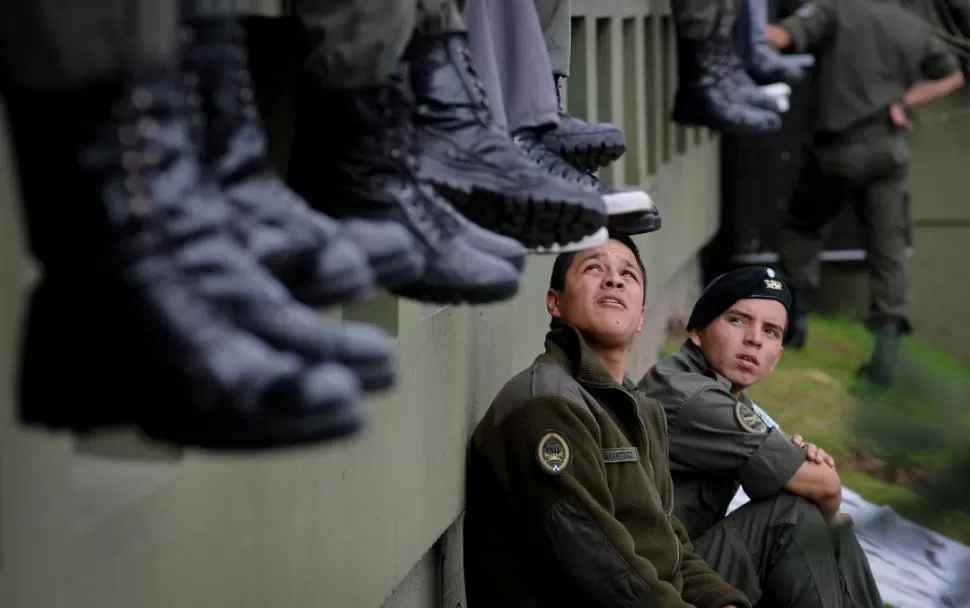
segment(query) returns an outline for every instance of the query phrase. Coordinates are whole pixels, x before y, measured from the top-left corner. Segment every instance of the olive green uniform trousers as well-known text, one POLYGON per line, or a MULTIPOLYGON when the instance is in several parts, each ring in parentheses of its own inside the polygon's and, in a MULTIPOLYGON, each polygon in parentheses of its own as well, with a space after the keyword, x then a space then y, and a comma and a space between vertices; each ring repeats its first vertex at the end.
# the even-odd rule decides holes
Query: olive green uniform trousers
POLYGON ((882 603, 866 557, 850 526, 830 527, 815 504, 783 491, 773 498, 750 502, 728 516, 693 540, 694 548, 724 580, 747 595, 754 605, 775 608, 882 608, 882 603))
POLYGON ((890 124, 888 113, 880 113, 876 118, 837 135, 816 131, 814 145, 808 154, 792 198, 781 241, 781 266, 799 297, 817 289, 820 281, 820 254, 833 218, 846 205, 851 205, 859 223, 870 283, 869 325, 875 329, 893 321, 904 333, 910 330, 908 303, 909 278, 906 251, 911 244, 911 223, 907 182, 910 154, 905 135, 890 124))

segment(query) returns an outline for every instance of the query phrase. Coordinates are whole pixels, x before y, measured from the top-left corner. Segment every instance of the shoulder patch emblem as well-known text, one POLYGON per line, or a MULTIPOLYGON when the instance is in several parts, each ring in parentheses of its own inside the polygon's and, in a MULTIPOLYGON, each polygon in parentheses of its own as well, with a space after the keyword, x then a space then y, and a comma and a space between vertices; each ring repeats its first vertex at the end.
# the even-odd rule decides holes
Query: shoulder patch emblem
POLYGON ((540 439, 536 451, 536 456, 540 466, 545 472, 554 475, 558 475, 565 469, 569 462, 570 458, 570 450, 565 438, 560 434, 556 432, 547 432, 540 439))
POLYGON ((735 414, 738 422, 744 430, 753 433, 765 433, 769 430, 768 426, 765 422, 751 406, 743 401, 738 400, 735 407, 735 414))

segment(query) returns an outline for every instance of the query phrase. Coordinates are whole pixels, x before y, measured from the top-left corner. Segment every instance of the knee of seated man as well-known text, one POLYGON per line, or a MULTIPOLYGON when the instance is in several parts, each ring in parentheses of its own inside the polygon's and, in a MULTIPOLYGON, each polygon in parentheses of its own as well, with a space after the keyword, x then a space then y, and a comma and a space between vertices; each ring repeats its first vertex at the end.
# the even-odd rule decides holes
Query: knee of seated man
POLYGON ((776 522, 788 524, 807 530, 822 530, 828 527, 825 517, 818 505, 806 498, 788 492, 782 491, 771 500, 775 503, 773 510, 781 521, 776 522))

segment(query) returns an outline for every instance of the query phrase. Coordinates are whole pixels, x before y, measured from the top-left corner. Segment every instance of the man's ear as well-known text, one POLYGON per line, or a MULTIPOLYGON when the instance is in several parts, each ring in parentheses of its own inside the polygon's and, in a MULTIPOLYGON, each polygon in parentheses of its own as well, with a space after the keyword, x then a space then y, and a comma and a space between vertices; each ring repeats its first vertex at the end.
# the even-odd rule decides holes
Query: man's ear
POLYGON ((698 347, 701 347, 701 330, 696 328, 691 330, 690 335, 690 339, 693 344, 698 347))
POLYGON ((546 301, 547 312, 554 318, 561 318, 561 312, 559 306, 560 292, 551 288, 547 290, 546 301))
POLYGON ((645 307, 641 307, 639 320, 636 331, 641 332, 644 324, 645 318, 645 307))

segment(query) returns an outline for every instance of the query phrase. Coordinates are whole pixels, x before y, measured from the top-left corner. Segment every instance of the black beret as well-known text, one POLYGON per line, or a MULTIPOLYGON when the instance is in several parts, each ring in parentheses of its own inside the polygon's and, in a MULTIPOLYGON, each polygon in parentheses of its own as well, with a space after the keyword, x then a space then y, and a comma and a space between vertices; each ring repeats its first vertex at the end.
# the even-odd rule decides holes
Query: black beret
POLYGON ((687 325, 687 330, 705 327, 741 299, 772 299, 782 303, 787 311, 791 304, 791 294, 788 288, 772 269, 756 266, 742 268, 723 274, 716 278, 705 288, 693 309, 687 325))

